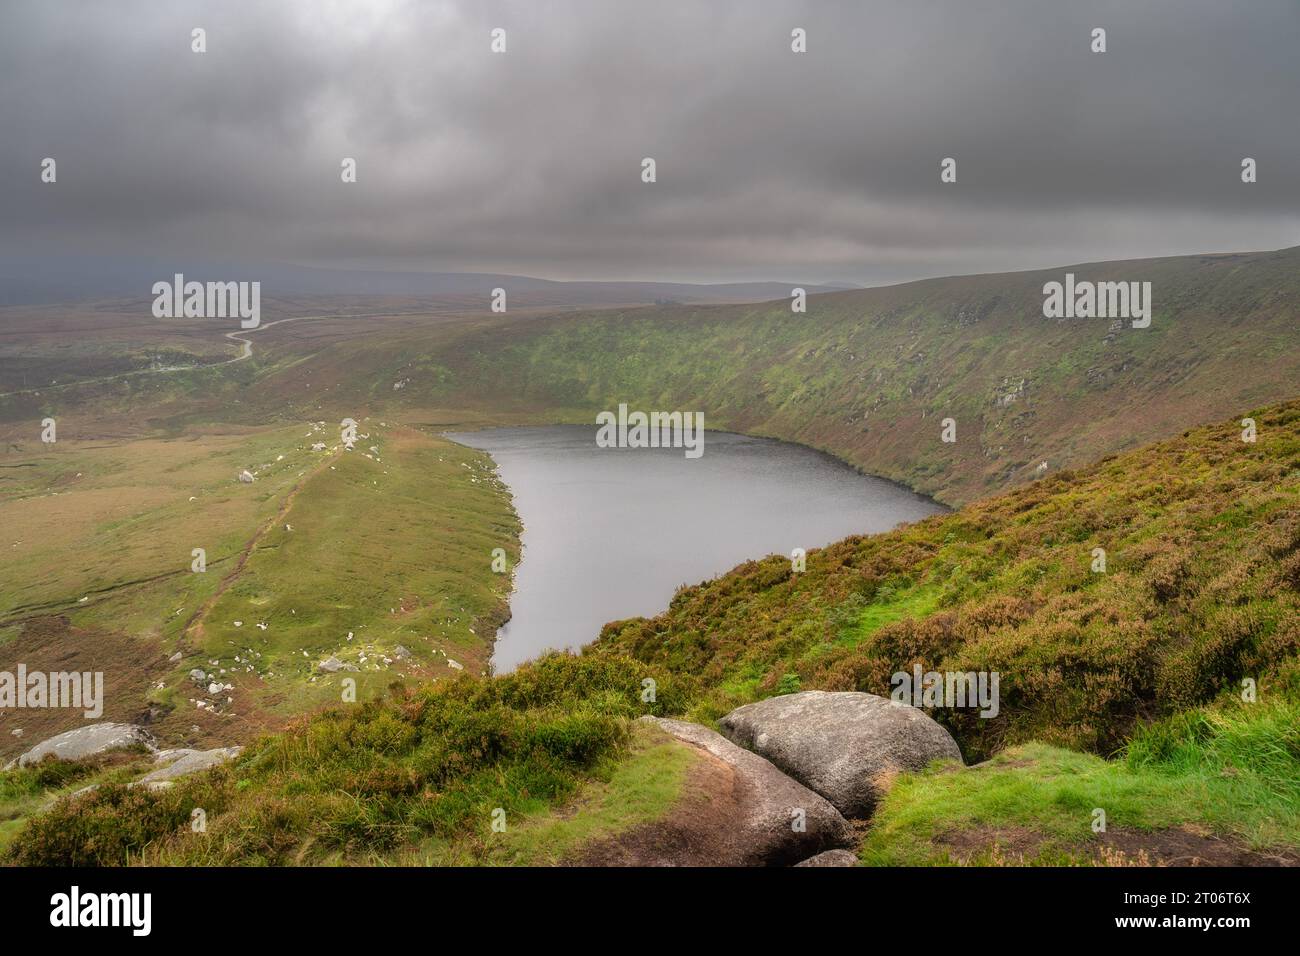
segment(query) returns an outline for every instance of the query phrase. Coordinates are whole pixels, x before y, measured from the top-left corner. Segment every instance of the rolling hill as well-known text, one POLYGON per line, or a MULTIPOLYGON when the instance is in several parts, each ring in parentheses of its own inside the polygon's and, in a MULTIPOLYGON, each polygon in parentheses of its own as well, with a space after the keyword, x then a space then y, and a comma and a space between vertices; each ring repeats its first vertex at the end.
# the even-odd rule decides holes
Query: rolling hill
POLYGON ((356 399, 391 405, 390 382, 406 380, 401 403, 482 410, 528 409, 531 415, 576 421, 623 401, 633 408, 702 410, 710 426, 801 442, 956 505, 1041 475, 1076 466, 1257 404, 1290 397, 1300 379, 1300 251, 1299 247, 1278 252, 1100 263, 1047 271, 952 278, 810 297, 807 314, 792 314, 786 300, 760 305, 581 314, 481 327, 430 349, 377 344, 365 363, 376 369, 373 391, 356 399), (1155 312, 1150 328, 1115 327, 1105 319, 1044 319, 1042 286, 1068 272, 1092 281, 1151 281, 1155 312), (956 421, 956 443, 941 442, 941 421, 956 421))
MULTIPOLYGON (((592 421, 596 412, 626 402, 633 408, 703 411, 710 426, 801 442, 954 505, 1212 420, 1241 407, 1289 398, 1300 373, 1300 247, 1279 251, 1086 264, 1034 272, 959 277, 809 296, 807 314, 791 313, 789 302, 554 311, 543 304, 504 315, 470 314, 453 302, 434 308, 418 299, 312 298, 279 303, 267 317, 313 316, 259 332, 251 361, 207 368, 217 348, 235 354, 220 322, 138 322, 137 337, 167 336, 169 361, 190 348, 196 367, 0 397, 0 420, 13 423, 88 405, 125 414, 147 402, 150 428, 197 420, 257 423, 377 413, 435 425, 592 421), (1070 273, 1084 281, 1150 281, 1155 309, 1149 329, 1103 319, 1048 319, 1043 316, 1043 285, 1070 273), (940 440, 944 419, 955 422, 955 443, 940 440)), ((50 363, 53 350, 33 332, 8 336, 17 363, 50 363)), ((81 376, 120 353, 83 324, 81 376)), ((120 303, 109 310, 118 336, 131 315, 120 303)), ((149 348, 133 344, 136 368, 148 363, 149 348)), ((41 316, 24 313, 27 328, 40 324, 41 316)))

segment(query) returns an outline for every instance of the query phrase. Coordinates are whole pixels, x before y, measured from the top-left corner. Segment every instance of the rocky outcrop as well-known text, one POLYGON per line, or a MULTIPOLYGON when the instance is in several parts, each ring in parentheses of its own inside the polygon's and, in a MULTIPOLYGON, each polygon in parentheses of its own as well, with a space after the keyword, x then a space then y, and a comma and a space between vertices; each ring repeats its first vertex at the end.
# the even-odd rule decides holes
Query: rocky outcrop
POLYGON ((716 775, 713 797, 714 819, 708 833, 696 838, 697 850, 708 844, 709 848, 706 860, 679 854, 676 861, 706 865, 791 865, 827 849, 846 846, 852 840, 849 827, 839 812, 825 799, 785 775, 768 761, 728 741, 719 734, 700 725, 662 718, 644 717, 648 721, 679 740, 701 750, 707 764, 711 764, 716 775))
POLYGON ((51 755, 59 759, 70 760, 84 759, 113 750, 139 745, 151 750, 155 749, 153 736, 140 727, 132 724, 105 722, 71 730, 41 742, 6 765, 5 769, 36 764, 51 755))
POLYGON ((205 770, 234 758, 243 750, 240 746, 203 750, 183 749, 163 751, 158 754, 157 761, 162 765, 146 774, 133 784, 157 788, 168 785, 177 778, 205 770))
POLYGON ((771 698, 735 709, 719 722, 728 738, 764 758, 829 801, 846 817, 868 817, 894 774, 900 771, 918 771, 938 759, 961 761, 960 749, 947 731, 919 709, 867 693, 808 691, 771 698))
POLYGON ((319 671, 326 673, 335 673, 341 671, 357 672, 359 669, 356 664, 346 663, 340 660, 337 656, 331 655, 317 665, 319 671))
POLYGON ((858 865, 858 857, 849 850, 835 849, 820 853, 797 864, 796 867, 853 867, 858 865))

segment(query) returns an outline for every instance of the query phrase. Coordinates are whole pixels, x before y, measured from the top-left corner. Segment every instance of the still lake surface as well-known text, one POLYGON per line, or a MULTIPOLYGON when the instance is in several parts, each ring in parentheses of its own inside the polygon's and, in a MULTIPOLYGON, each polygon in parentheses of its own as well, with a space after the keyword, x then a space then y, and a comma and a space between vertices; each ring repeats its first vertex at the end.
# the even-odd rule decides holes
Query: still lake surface
POLYGON ((883 479, 863 475, 831 457, 803 446, 722 432, 705 432, 703 456, 687 460, 682 448, 601 448, 596 445, 596 425, 504 428, 448 435, 453 440, 490 453, 511 491, 522 525, 522 559, 515 569, 510 621, 499 630, 493 660, 501 674, 549 649, 577 648, 594 640, 605 622, 641 615, 652 616, 666 609, 677 587, 710 579, 749 559, 823 546, 851 534, 878 532, 946 510, 942 505, 883 479))

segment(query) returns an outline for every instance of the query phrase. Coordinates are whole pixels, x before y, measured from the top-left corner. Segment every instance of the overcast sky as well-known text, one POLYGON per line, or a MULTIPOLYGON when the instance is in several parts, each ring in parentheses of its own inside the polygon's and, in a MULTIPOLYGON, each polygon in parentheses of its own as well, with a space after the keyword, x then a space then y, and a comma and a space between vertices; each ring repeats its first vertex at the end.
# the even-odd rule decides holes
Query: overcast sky
POLYGON ((225 257, 394 270, 515 272, 552 278, 881 282, 932 275, 1042 267, 1089 260, 1300 245, 1300 0, 921 0, 833 2, 826 0, 526 0, 520 3, 281 0, 250 2, 2 0, 0 15, 0 253, 225 257), (357 158, 358 183, 340 182, 341 158, 357 158), (1239 181, 1245 156, 1258 160, 1258 184, 1239 181), (942 158, 957 159, 957 184, 940 183, 942 158), (1107 53, 1090 52, 1092 27, 1107 29, 1107 53), (207 29, 207 53, 190 52, 193 27, 207 29), (493 27, 507 30, 507 53, 489 51, 493 27), (790 32, 806 28, 808 53, 792 54, 790 32), (56 158, 57 184, 40 183, 40 163, 56 158), (641 159, 656 159, 658 182, 641 183, 641 159))

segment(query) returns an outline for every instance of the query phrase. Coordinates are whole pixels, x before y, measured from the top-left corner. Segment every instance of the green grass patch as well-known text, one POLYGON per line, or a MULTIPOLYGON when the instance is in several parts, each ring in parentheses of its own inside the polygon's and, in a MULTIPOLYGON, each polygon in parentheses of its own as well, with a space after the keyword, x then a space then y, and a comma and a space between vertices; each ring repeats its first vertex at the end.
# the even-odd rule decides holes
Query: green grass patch
POLYGON ((848 647, 855 647, 882 627, 907 618, 921 618, 935 610, 939 603, 941 591, 936 585, 918 585, 897 590, 885 586, 878 590, 874 598, 863 610, 854 627, 841 631, 839 642, 848 647))
POLYGON ((554 655, 489 681, 466 676, 411 692, 396 687, 390 696, 327 711, 300 720, 283 733, 262 738, 232 763, 186 779, 161 792, 109 784, 79 798, 62 800, 48 812, 31 818, 9 847, 7 860, 24 865, 118 865, 135 862, 188 865, 372 862, 399 859, 430 841, 442 841, 477 859, 492 851, 494 814, 504 813, 506 821, 523 819, 566 801, 627 749, 632 723, 639 715, 683 706, 672 676, 621 658, 554 655), (657 680, 657 704, 641 702, 641 681, 648 676, 657 680), (206 813, 206 830, 196 834, 189 824, 195 807, 206 813))
POLYGON ((483 861, 492 864, 548 866, 574 860, 584 846, 597 840, 615 837, 635 827, 661 819, 678 800, 688 771, 696 759, 696 751, 657 730, 637 724, 628 754, 604 769, 597 779, 584 785, 569 806, 530 815, 503 834, 496 834, 483 861))
POLYGON ((861 847, 861 860, 871 865, 940 865, 955 862, 987 862, 999 843, 1018 845, 1024 858, 1012 862, 1092 862, 1098 849, 1092 830, 1095 809, 1104 810, 1107 827, 1152 830, 1180 827, 1213 833, 1253 849, 1300 848, 1300 705, 1280 703, 1202 709, 1169 719, 1140 734, 1126 756, 1112 760, 1035 743, 1010 748, 984 764, 960 770, 945 769, 901 776, 876 812, 871 830, 861 847))

